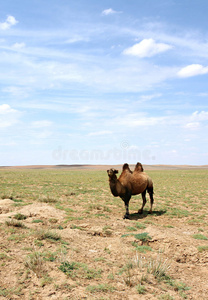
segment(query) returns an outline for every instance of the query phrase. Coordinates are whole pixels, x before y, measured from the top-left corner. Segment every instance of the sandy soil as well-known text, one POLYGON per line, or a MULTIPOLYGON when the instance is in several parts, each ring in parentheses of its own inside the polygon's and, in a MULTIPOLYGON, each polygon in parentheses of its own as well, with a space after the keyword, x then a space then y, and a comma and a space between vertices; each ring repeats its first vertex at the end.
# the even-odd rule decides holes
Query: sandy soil
POLYGON ((77 220, 65 223, 66 212, 46 203, 34 203, 21 207, 14 207, 11 199, 0 200, 0 285, 1 289, 0 299, 130 299, 190 299, 203 300, 208 299, 208 251, 198 252, 198 246, 208 246, 208 241, 193 239, 193 235, 198 233, 199 224, 188 225, 188 221, 192 217, 182 218, 170 218, 164 214, 156 212, 152 215, 132 215, 131 220, 123 220, 121 215, 115 210, 108 213, 108 219, 102 218, 91 219, 90 216, 83 220, 77 220), (153 274, 148 274, 146 266, 130 270, 130 276, 126 270, 121 272, 130 261, 135 261, 136 257, 143 265, 152 260, 165 262, 169 267, 167 271, 168 275, 172 280, 168 284, 163 278, 160 282, 153 274), (58 268, 63 261, 73 261, 88 265, 89 269, 101 270, 103 276, 91 276, 94 278, 87 278, 86 273, 78 273, 74 276, 68 276, 58 268), (132 243, 137 243, 139 247, 143 244, 132 235, 124 236, 127 232, 127 227, 133 227, 136 223, 145 224, 146 229, 138 229, 137 233, 146 231, 152 238, 147 245, 153 249, 141 254, 132 247, 132 243), (25 263, 28 255, 32 252, 43 252, 56 253, 56 259, 43 260, 39 270, 28 271, 25 263), (49 229, 59 233, 64 243, 42 239, 38 244, 35 233, 43 229, 49 229), (20 228, 5 226, 5 221, 12 219, 18 213, 25 215, 26 219, 22 221, 27 228, 20 228), (98 286, 102 284, 107 288, 91 292, 86 288, 90 286, 98 286), (136 289, 140 281, 145 288, 145 292, 140 295, 136 289), (128 274, 132 283, 127 284, 128 274), (39 223, 33 223, 38 219, 42 221, 39 223), (63 252, 66 247, 67 253, 63 252), (114 290, 109 289, 113 286, 114 290))

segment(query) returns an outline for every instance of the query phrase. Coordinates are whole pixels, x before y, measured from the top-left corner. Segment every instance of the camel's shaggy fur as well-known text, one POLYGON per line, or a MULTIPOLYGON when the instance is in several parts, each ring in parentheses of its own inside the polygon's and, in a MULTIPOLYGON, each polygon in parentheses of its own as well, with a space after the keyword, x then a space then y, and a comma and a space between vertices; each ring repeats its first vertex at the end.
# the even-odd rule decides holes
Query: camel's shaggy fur
POLYGON ((152 180, 144 171, 143 167, 141 163, 137 163, 133 172, 130 170, 129 166, 126 162, 123 166, 122 173, 118 179, 116 175, 119 171, 114 169, 107 170, 109 178, 109 183, 112 194, 116 197, 118 196, 124 201, 126 210, 126 215, 125 213, 124 218, 129 218, 129 202, 132 195, 142 194, 143 203, 141 209, 137 212, 141 214, 146 203, 146 192, 148 192, 150 197, 150 213, 152 213, 152 208, 154 200, 153 197, 153 184, 152 180))

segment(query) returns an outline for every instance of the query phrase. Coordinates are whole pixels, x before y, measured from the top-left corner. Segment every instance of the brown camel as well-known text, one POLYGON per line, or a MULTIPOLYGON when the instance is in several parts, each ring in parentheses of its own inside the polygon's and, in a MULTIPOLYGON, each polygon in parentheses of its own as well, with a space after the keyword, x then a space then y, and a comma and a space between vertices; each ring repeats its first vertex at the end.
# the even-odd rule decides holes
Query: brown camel
POLYGON ((141 163, 137 163, 133 172, 130 170, 129 166, 126 162, 123 166, 122 173, 118 179, 116 175, 119 171, 114 169, 107 170, 111 192, 115 197, 120 197, 124 201, 126 210, 126 215, 125 213, 124 218, 129 218, 129 202, 132 195, 142 194, 143 203, 141 209, 137 212, 141 214, 146 203, 146 192, 148 192, 150 197, 150 209, 149 213, 152 213, 152 208, 154 200, 153 197, 153 183, 151 178, 144 172, 143 167, 141 163))

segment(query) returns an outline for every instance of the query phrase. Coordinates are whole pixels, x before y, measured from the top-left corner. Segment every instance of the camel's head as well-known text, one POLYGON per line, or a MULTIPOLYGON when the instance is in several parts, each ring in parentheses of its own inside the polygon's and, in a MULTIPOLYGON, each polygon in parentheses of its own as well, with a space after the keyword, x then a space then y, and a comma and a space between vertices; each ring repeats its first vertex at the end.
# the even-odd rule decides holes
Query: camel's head
POLYGON ((116 176, 114 175, 118 173, 118 170, 116 170, 113 168, 109 169, 111 170, 107 170, 108 175, 110 179, 116 176))

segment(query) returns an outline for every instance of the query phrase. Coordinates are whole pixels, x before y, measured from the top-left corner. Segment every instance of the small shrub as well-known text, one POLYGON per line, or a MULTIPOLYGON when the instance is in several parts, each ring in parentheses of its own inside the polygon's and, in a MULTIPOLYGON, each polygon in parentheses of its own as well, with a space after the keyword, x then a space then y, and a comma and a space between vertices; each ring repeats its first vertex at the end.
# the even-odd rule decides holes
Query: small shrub
POLYGON ((12 258, 8 256, 4 253, 0 253, 0 260, 6 259, 7 260, 11 260, 12 258))
POLYGON ((59 269, 67 275, 71 275, 72 271, 76 269, 78 269, 78 264, 75 262, 71 262, 71 263, 67 261, 63 262, 62 262, 59 268, 59 269))
POLYGON ((144 294, 146 292, 146 288, 142 285, 140 284, 136 286, 137 292, 140 294, 144 294))
POLYGON ((208 246, 206 245, 202 246, 199 246, 198 249, 199 252, 208 251, 208 246))
POLYGON ((25 266, 32 271, 38 276, 36 277, 41 277, 44 272, 44 262, 42 254, 39 252, 35 252, 29 255, 28 255, 25 261, 25 266))
POLYGON ((45 253, 43 253, 43 255, 45 260, 47 261, 51 261, 52 262, 56 260, 57 254, 58 253, 54 253, 49 251, 45 253))
POLYGON ((14 214, 14 218, 17 220, 25 220, 27 217, 24 215, 20 213, 19 213, 15 215, 14 214))
POLYGON ((43 223, 43 220, 37 219, 33 220, 32 219, 32 223, 43 223))
POLYGON ((21 222, 14 219, 12 219, 7 221, 4 223, 8 226, 17 227, 22 228, 26 228, 26 226, 21 222))
POLYGON ((153 239, 147 234, 149 233, 145 232, 140 234, 135 234, 134 237, 139 240, 143 242, 141 243, 147 243, 151 240, 153 239))
POLYGON ((179 291, 182 292, 188 290, 190 290, 190 287, 186 286, 186 284, 182 282, 173 280, 170 278, 169 277, 166 281, 166 283, 173 287, 175 291, 179 291))
POLYGON ((36 232, 36 235, 39 240, 48 239, 52 240, 57 241, 61 239, 60 235, 56 232, 51 231, 47 230, 40 230, 36 232))
POLYGON ((96 285, 88 286, 86 289, 87 291, 91 293, 100 292, 112 292, 116 289, 112 286, 107 284, 99 284, 101 285, 96 285))
POLYGON ((134 236, 134 234, 132 233, 130 234, 124 234, 121 236, 122 238, 130 236, 134 236))
POLYGON ((181 282, 178 282, 176 281, 174 286, 177 291, 183 291, 190 290, 190 286, 189 288, 185 283, 181 282))
POLYGON ((73 224, 69 227, 72 229, 76 229, 83 230, 85 229, 81 227, 73 224))
POLYGON ((24 201, 21 199, 11 199, 16 203, 19 203, 24 201))
POLYGON ((0 287, 0 296, 2 296, 7 299, 13 299, 15 298, 14 295, 20 296, 22 295, 21 291, 21 287, 17 288, 8 288, 10 289, 0 287))
POLYGON ((200 232, 203 232, 205 230, 201 228, 198 228, 199 233, 200 232))
POLYGON ((134 227, 127 226, 126 229, 128 231, 136 231, 138 230, 134 227))
POLYGON ((127 286, 131 287, 135 285, 135 275, 136 277, 135 271, 136 267, 137 267, 134 261, 133 260, 129 260, 124 267, 122 267, 121 271, 119 273, 120 275, 123 274, 123 279, 127 286))
POLYGON ((48 284, 52 283, 53 279, 47 274, 45 275, 44 275, 42 280, 41 281, 40 285, 42 286, 40 287, 43 287, 48 284))
POLYGON ((13 200, 13 196, 11 194, 7 194, 5 193, 1 195, 0 198, 3 200, 8 199, 13 200))
POLYGON ((152 248, 150 246, 144 245, 139 246, 136 242, 133 242, 132 245, 133 246, 137 249, 136 250, 140 252, 141 253, 146 253, 148 251, 152 251, 152 248))
POLYGON ((168 294, 163 294, 165 295, 162 295, 158 298, 161 300, 174 300, 174 298, 168 294))
POLYGON ((47 196, 45 196, 39 197, 39 201, 41 202, 48 203, 56 203, 57 201, 58 200, 54 198, 49 196, 48 194, 47 196))
POLYGON ((101 276, 102 270, 91 269, 85 264, 81 264, 82 271, 80 275, 82 276, 80 277, 83 277, 87 279, 100 278, 101 276))
POLYGON ((99 278, 102 271, 103 270, 99 270, 91 269, 85 264, 77 262, 72 262, 64 261, 66 262, 62 262, 59 268, 59 269, 67 275, 73 278, 76 277, 87 278, 85 279, 99 278))
POLYGON ((204 240, 208 240, 208 238, 205 236, 201 234, 197 234, 193 235, 194 240, 195 239, 204 240))
POLYGON ((107 236, 112 236, 113 232, 110 226, 106 225, 108 226, 104 226, 103 229, 103 233, 107 236))
POLYGON ((50 223, 54 224, 58 222, 58 220, 54 218, 50 218, 49 221, 50 223))
POLYGON ((110 249, 105 247, 104 250, 107 254, 111 254, 111 250, 110 249))
POLYGON ((145 229, 146 228, 145 224, 141 223, 136 223, 135 226, 137 229, 145 229))
POLYGON ((147 272, 154 275, 158 280, 166 279, 170 277, 167 274, 167 273, 170 268, 170 266, 167 259, 165 260, 163 260, 159 255, 156 260, 152 259, 149 262, 147 268, 147 272))

